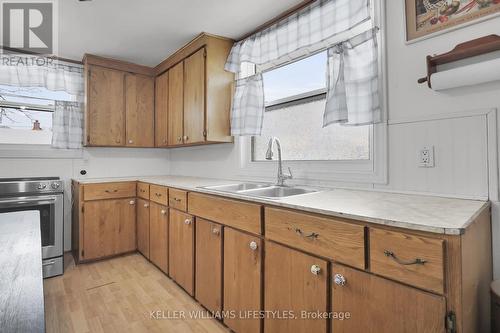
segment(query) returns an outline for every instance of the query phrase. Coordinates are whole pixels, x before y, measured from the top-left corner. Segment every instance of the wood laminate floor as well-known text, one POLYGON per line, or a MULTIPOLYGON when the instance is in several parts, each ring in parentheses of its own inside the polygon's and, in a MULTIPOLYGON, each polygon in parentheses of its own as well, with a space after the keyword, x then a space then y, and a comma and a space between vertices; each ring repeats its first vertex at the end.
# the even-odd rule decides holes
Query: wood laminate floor
POLYGON ((45 311, 47 332, 151 332, 230 332, 222 324, 211 318, 199 319, 190 318, 190 314, 198 314, 198 311, 206 311, 171 280, 138 253, 88 264, 75 265, 70 255, 65 256, 65 275, 44 280, 45 311), (187 318, 168 319, 182 314, 173 311, 182 311, 187 318))

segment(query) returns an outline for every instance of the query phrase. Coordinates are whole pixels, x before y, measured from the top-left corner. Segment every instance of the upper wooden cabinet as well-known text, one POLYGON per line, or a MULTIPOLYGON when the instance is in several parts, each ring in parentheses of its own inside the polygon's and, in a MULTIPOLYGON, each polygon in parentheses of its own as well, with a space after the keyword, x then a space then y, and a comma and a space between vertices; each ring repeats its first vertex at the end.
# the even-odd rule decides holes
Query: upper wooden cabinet
POLYGON ((206 52, 204 47, 184 60, 184 123, 183 121, 184 131, 183 142, 186 144, 200 143, 204 142, 205 134, 205 58, 206 52))
POLYGON ((184 101, 183 96, 184 92, 183 80, 184 82, 183 63, 182 61, 169 70, 168 93, 168 142, 169 146, 183 144, 183 105, 184 101))
POLYGON ((86 54, 84 58, 86 99, 85 116, 85 146, 118 147, 172 147, 215 143, 232 142, 230 131, 230 112, 234 74, 224 70, 224 66, 234 41, 224 38, 203 33, 154 68, 86 54))
MULTIPOLYGON (((233 142, 230 133, 230 111, 234 74, 224 70, 224 66, 233 44, 232 40, 203 33, 171 56, 155 68, 157 79, 168 74, 168 82, 161 90, 157 85, 156 92, 157 105, 164 105, 167 99, 168 119, 168 146, 194 145, 224 142, 233 142)), ((157 132, 157 137, 166 134, 157 132)), ((155 129, 160 130, 159 125, 155 129)), ((161 146, 157 141, 156 145, 161 146)), ((164 113, 164 108, 160 111, 164 113)))
POLYGON ((154 147, 154 78, 144 75, 127 73, 125 76, 125 96, 126 100, 125 104, 126 124, 126 145, 132 147, 154 147))
POLYGON ((106 68, 98 66, 86 65, 87 77, 86 83, 87 91, 86 110, 85 114, 86 122, 86 139, 85 141, 87 146, 125 146, 125 117, 124 83, 125 73, 121 71, 106 68))
POLYGON ((154 147, 154 76, 151 68, 90 55, 85 55, 84 59, 86 96, 85 109, 85 146, 154 147))
POLYGON ((166 72, 156 77, 155 82, 155 147, 164 147, 168 146, 168 79, 169 77, 168 72, 166 72))

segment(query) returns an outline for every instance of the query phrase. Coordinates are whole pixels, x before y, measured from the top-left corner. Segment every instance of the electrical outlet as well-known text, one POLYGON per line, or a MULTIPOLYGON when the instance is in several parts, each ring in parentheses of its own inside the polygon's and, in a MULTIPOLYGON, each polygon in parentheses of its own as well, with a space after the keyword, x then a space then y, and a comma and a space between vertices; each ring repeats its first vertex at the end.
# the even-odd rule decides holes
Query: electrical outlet
POLYGON ((418 161, 419 167, 423 167, 428 168, 434 167, 434 146, 424 146, 419 150, 418 155, 418 161))

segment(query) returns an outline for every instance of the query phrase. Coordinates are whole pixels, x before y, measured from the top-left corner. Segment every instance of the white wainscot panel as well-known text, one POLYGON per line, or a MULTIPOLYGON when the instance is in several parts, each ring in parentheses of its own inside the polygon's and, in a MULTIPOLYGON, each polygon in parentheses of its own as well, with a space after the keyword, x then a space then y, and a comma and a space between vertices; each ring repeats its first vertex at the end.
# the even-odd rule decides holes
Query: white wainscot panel
POLYGON ((410 192, 427 193, 431 194, 484 199, 488 198, 488 143, 487 120, 486 115, 479 115, 448 119, 421 121, 410 123, 393 124, 389 126, 389 185, 376 185, 376 189, 410 192), (431 168, 418 167, 418 151, 425 146, 434 146, 435 162, 435 167, 431 168))

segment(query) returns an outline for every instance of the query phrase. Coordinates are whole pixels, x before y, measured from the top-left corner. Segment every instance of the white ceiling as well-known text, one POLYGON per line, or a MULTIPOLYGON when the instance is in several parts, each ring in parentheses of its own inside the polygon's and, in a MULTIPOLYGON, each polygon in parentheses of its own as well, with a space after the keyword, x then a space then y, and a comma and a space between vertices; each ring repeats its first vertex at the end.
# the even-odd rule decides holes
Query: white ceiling
POLYGON ((81 60, 85 52, 151 66, 156 65, 202 31, 237 39, 284 11, 303 1, 301 0, 281 0, 277 1, 261 0, 119 0, 94 0, 86 2, 75 0, 59 0, 59 47, 57 52, 59 56, 76 60, 81 60))

